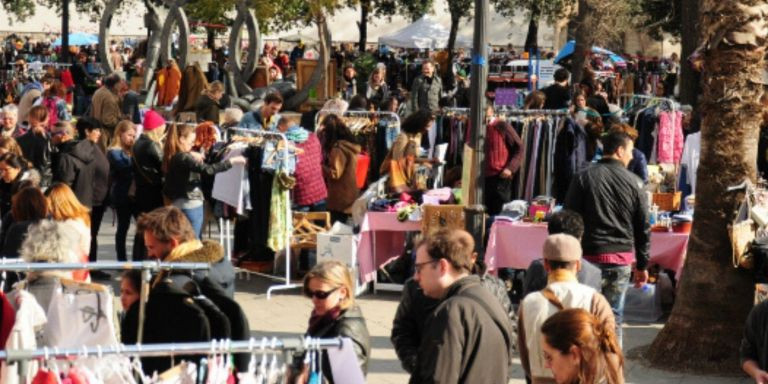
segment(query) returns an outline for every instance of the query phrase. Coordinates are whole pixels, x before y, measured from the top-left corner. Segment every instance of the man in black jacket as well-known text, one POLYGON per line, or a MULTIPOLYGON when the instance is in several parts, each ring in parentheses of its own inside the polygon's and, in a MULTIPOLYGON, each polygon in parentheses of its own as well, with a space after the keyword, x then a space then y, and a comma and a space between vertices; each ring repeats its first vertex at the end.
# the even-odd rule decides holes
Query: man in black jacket
POLYGON ((547 87, 542 90, 546 96, 544 107, 544 109, 567 109, 570 101, 570 90, 568 84, 570 74, 568 70, 564 68, 560 68, 554 72, 554 77, 555 83, 547 87))
POLYGON ((650 231, 646 193, 642 190, 643 182, 626 168, 632 158, 633 141, 626 133, 612 132, 603 137, 603 158, 596 164, 576 175, 571 183, 563 207, 579 212, 584 220, 584 234, 582 240, 584 258, 602 270, 602 293, 610 304, 616 317, 617 336, 620 343, 622 339, 622 325, 625 295, 630 279, 633 261, 635 263, 634 278, 636 287, 641 288, 648 279, 647 267, 649 258, 650 240, 650 231))
POLYGON ((52 166, 53 182, 61 182, 70 186, 78 200, 88 208, 92 208, 93 204, 95 167, 94 163, 95 153, 98 149, 95 144, 88 140, 75 140, 76 134, 73 127, 68 122, 62 122, 54 125, 51 131, 51 140, 57 149, 52 158, 52 166))
POLYGON ((507 381, 511 362, 512 349, 515 342, 509 317, 496 298, 482 285, 479 276, 470 275, 474 242, 470 234, 462 230, 440 230, 418 247, 414 268, 414 277, 426 296, 441 301, 428 317, 419 348, 416 366, 409 383, 455 383, 459 382, 474 383, 501 383, 507 381))

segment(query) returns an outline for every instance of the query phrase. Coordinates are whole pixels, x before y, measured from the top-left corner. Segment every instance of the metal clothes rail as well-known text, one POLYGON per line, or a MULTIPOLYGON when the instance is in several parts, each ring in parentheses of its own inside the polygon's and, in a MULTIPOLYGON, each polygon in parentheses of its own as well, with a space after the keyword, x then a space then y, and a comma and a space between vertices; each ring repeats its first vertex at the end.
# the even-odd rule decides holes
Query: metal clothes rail
POLYGON ((4 273, 9 271, 14 272, 33 272, 59 270, 142 270, 142 282, 140 296, 139 319, 137 335, 137 339, 140 343, 143 339, 144 323, 146 315, 146 304, 148 300, 149 292, 149 284, 151 280, 151 272, 162 270, 180 270, 191 271, 210 270, 210 265, 206 263, 170 263, 155 261, 131 262, 104 262, 82 263, 39 263, 17 262, 13 259, 4 259, 0 260, 0 270, 4 273))
MULTIPOLYGON (((352 111, 348 110, 342 113, 342 117, 359 117, 364 118, 387 117, 388 120, 394 120, 397 124, 398 132, 401 126, 401 121, 399 116, 397 113, 386 111, 377 111, 373 112, 369 111, 352 111)), ((315 132, 319 131, 321 117, 324 117, 330 114, 337 114, 338 111, 331 109, 319 110, 315 116, 315 132)))
MULTIPOLYGON (((270 286, 267 291, 267 299, 270 300, 272 291, 300 288, 301 284, 295 284, 291 283, 291 257, 290 246, 292 238, 292 227, 286 232, 285 265, 285 276, 283 277, 250 271, 246 272, 271 278, 275 278, 283 281, 286 283, 270 286)), ((227 130, 241 133, 245 136, 252 137, 256 136, 276 138, 283 141, 288 142, 287 138, 283 133, 238 127, 232 127, 227 130)), ((227 256, 231 261, 231 228, 227 220, 226 225, 226 240, 223 236, 221 241, 226 241, 227 256)), ((282 151, 284 164, 287 164, 291 155, 287 145, 284 145, 282 151)), ((292 223, 292 213, 290 203, 286 206, 286 216, 290 223, 292 223)))
POLYGON ((270 353, 284 351, 302 351, 312 349, 319 349, 340 348, 342 344, 342 338, 325 339, 307 338, 289 338, 279 339, 275 337, 258 339, 252 338, 246 341, 216 340, 209 342, 167 343, 105 346, 93 346, 63 349, 46 347, 33 350, 0 350, 0 360, 10 362, 43 359, 78 357, 101 357, 105 355, 125 355, 145 357, 160 356, 166 356, 178 354, 191 355, 198 355, 222 353, 270 353))

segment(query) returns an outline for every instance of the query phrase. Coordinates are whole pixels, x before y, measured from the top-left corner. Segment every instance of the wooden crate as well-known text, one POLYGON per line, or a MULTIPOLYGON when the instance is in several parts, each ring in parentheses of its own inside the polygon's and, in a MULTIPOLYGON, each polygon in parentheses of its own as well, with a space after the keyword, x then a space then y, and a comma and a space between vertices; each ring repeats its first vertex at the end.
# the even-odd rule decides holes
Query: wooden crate
POLYGON ((677 192, 667 193, 653 193, 653 204, 657 205, 661 211, 675 211, 679 210, 681 201, 681 192, 677 192))
POLYGON ((437 231, 444 228, 451 229, 465 229, 465 217, 463 205, 424 205, 422 208, 422 235, 428 236, 437 231))

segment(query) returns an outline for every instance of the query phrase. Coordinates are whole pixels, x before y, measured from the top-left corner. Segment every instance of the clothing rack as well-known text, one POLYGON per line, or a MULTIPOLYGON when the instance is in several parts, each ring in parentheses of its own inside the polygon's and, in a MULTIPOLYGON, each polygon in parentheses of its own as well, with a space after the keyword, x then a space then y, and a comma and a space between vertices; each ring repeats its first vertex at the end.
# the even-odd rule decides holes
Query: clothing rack
POLYGON ((441 114, 446 115, 469 115, 470 111, 470 108, 449 107, 445 107, 441 109, 441 114))
MULTIPOLYGON (((343 112, 341 117, 351 117, 370 118, 382 116, 388 116, 393 120, 397 122, 398 130, 401 125, 401 121, 398 114, 394 112, 384 111, 352 111, 348 110, 343 112)), ((320 127, 320 120, 322 116, 323 118, 329 114, 337 114, 338 111, 329 109, 327 110, 320 110, 315 116, 315 127, 320 127)))
POLYGON ((74 356, 85 357, 94 356, 100 358, 105 355, 127 355, 145 357, 153 357, 180 354, 186 355, 218 353, 272 353, 284 351, 302 351, 310 349, 319 349, 342 348, 342 338, 287 338, 279 339, 275 337, 269 339, 265 337, 260 340, 253 338, 247 341, 213 340, 209 342, 169 343, 102 346, 85 346, 77 349, 73 348, 63 349, 46 347, 33 350, 0 350, 0 359, 8 362, 33 360, 37 359, 68 358, 74 356))
POLYGON ((497 111, 497 114, 508 116, 527 116, 532 115, 555 116, 566 116, 570 113, 566 110, 537 109, 519 110, 521 109, 502 109, 499 111, 497 111))
POLYGON ((633 105, 635 100, 641 100, 646 103, 650 103, 655 101, 662 103, 667 103, 671 111, 677 111, 677 103, 674 99, 647 95, 633 94, 622 94, 618 97, 623 101, 622 103, 623 107, 625 111, 633 105))
MULTIPOLYGON (((291 260, 290 247, 292 236, 292 230, 288 230, 286 234, 285 263, 285 277, 270 275, 252 271, 247 272, 260 275, 270 278, 276 278, 286 283, 270 286, 267 291, 267 299, 270 300, 272 291, 300 288, 301 284, 291 284, 291 260)), ((231 131, 242 133, 246 136, 258 136, 276 138, 288 142, 287 138, 283 133, 238 127, 227 128, 231 131)), ((227 250, 227 257, 231 261, 231 246, 230 242, 231 236, 231 227, 227 220, 226 227, 226 242, 225 247, 227 250)), ((290 153, 287 144, 282 149, 284 165, 289 162, 290 153)), ((286 216, 290 221, 292 216, 290 203, 286 209, 286 216)), ((220 240, 224 240, 223 236, 220 240)))
MULTIPOLYGON (((544 109, 530 109, 526 110, 512 109, 497 111, 497 116, 504 117, 521 117, 525 116, 536 117, 550 117, 554 119, 553 131, 549 133, 549 140, 548 144, 549 152, 545 155, 549 158, 545 178, 546 180, 544 190, 547 196, 553 196, 552 185, 552 181, 554 173, 554 149, 556 146, 556 140, 557 132, 561 123, 561 119, 571 115, 567 109, 558 110, 544 109)), ((518 186, 518 197, 530 202, 534 196, 529 196, 530 189, 521 185, 518 186)))
POLYGON ((141 342, 143 338, 144 322, 146 315, 146 304, 148 300, 149 292, 149 284, 151 280, 151 272, 162 270, 180 270, 191 271, 210 270, 210 265, 207 263, 171 263, 155 261, 131 262, 100 262, 78 263, 47 263, 43 262, 39 263, 17 262, 5 258, 0 261, 0 271, 4 273, 9 271, 14 272, 36 272, 41 271, 64 270, 68 271, 75 270, 142 270, 142 283, 140 295, 139 318, 137 337, 137 341, 141 342))

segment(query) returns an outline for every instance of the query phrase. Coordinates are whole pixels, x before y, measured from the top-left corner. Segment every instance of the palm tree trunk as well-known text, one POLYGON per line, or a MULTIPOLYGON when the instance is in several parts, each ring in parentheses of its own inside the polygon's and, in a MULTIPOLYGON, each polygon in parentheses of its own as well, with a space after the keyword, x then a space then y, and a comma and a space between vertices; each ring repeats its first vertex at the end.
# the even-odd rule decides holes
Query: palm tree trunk
POLYGON ((686 261, 672 313, 665 326, 655 339, 646 356, 655 367, 704 372, 733 372, 739 370, 738 350, 746 316, 753 304, 754 286, 749 273, 733 268, 727 226, 735 214, 734 209, 744 194, 725 192, 728 186, 739 184, 746 179, 755 180, 758 133, 762 110, 759 100, 763 93, 762 74, 765 63, 765 38, 754 33, 767 26, 764 19, 750 0, 705 0, 702 4, 701 31, 707 46, 702 73, 702 137, 701 160, 698 173, 695 219, 686 261))

